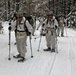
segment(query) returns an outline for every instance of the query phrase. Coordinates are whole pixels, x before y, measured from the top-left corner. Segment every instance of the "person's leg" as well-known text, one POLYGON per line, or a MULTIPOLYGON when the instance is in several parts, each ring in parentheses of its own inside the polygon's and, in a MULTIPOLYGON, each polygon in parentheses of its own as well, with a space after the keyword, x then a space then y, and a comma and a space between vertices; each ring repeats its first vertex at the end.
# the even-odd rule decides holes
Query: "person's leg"
POLYGON ((26 45, 27 36, 25 36, 25 37, 21 39, 20 48, 21 50, 20 51, 21 59, 18 60, 18 62, 22 62, 25 61, 25 53, 27 52, 26 45))
POLYGON ((64 36, 64 27, 61 27, 61 36, 64 36))
POLYGON ((51 42, 52 48, 52 52, 55 52, 55 43, 56 39, 55 41, 56 35, 55 31, 54 33, 53 31, 53 36, 51 38, 51 42))
POLYGON ((47 32, 46 37, 47 49, 44 49, 44 51, 51 51, 51 33, 52 32, 48 33, 47 32))
POLYGON ((26 45, 27 36, 25 36, 25 37, 21 39, 21 51, 20 52, 22 53, 20 53, 22 57, 26 58, 25 57, 25 53, 27 52, 26 45))

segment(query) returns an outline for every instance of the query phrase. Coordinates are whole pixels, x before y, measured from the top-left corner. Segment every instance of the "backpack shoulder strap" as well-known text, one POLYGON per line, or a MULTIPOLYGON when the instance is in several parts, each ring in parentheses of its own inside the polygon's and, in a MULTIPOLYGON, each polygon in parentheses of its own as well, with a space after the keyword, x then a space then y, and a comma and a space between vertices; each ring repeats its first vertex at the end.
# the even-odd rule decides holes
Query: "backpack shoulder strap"
POLYGON ((48 24, 48 20, 47 18, 46 24, 48 24))
POLYGON ((26 21, 24 21, 24 28, 26 28, 26 21))
POLYGON ((28 29, 26 25, 26 21, 24 21, 24 30, 28 32, 28 29))

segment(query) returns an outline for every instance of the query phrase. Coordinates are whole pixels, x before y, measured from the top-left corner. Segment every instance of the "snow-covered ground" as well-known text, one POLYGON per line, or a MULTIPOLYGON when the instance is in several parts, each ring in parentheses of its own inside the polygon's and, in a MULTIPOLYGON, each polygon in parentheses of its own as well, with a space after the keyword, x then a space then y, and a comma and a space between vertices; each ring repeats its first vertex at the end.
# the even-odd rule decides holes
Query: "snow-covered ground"
MULTIPOLYGON (((39 36, 39 31, 35 31, 37 32, 34 34, 38 34, 36 36, 32 37, 32 41, 33 55, 35 57, 31 58, 31 53, 30 46, 29 37, 27 40, 27 48, 26 61, 22 63, 17 62, 18 59, 14 59, 13 56, 14 55, 18 54, 17 53, 16 45, 14 45, 15 41, 15 39, 14 32, 11 32, 11 60, 8 60, 9 51, 9 47, 8 43, 9 41, 9 37, 8 26, 9 26, 7 22, 5 22, 4 24, 3 22, 4 29, 4 33, 2 34, 0 34, 0 75, 76 75, 76 31, 72 29, 67 28, 66 27, 64 31, 65 33, 65 37, 60 37, 56 38, 58 39, 57 43, 58 43, 57 45, 58 49, 58 53, 44 52, 43 49, 46 48, 46 44, 45 37, 42 37, 42 39, 40 47, 39 52, 37 51, 38 49, 40 37, 39 36), (36 38, 38 39, 33 39, 36 38)), ((38 22, 37 23, 38 25, 38 22)))

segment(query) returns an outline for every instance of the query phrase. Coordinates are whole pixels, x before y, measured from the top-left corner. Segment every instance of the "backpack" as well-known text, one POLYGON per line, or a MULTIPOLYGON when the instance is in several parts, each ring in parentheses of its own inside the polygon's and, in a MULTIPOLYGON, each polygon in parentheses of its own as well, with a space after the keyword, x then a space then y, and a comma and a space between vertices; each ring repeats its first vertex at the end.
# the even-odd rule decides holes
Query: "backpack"
POLYGON ((26 20, 24 23, 24 29, 26 32, 27 36, 30 36, 30 33, 26 25, 26 20))
POLYGON ((28 15, 29 16, 25 16, 26 20, 28 20, 32 27, 33 27, 34 23, 32 16, 28 15))

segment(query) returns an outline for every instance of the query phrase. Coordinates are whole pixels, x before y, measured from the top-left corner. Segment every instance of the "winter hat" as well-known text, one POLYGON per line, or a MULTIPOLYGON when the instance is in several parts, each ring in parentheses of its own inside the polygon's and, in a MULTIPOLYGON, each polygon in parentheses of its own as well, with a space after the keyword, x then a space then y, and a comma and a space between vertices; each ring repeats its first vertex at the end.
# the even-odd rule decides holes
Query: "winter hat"
POLYGON ((53 11, 51 11, 46 15, 49 16, 53 16, 53 11))
POLYGON ((17 12, 17 17, 23 17, 23 13, 20 11, 17 12))
POLYGON ((65 16, 62 14, 60 14, 60 16, 65 16))

